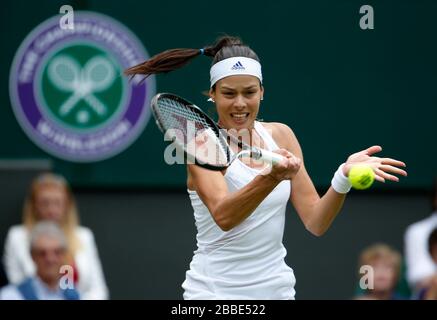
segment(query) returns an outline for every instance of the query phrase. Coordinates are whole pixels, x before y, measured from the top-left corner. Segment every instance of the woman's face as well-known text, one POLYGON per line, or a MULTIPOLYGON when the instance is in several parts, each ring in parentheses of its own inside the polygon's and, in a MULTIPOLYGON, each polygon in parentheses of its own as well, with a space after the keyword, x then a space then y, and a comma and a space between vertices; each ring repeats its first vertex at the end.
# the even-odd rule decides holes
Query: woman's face
POLYGON ((66 212, 67 206, 67 196, 63 188, 55 186, 43 186, 36 192, 35 201, 35 205, 39 220, 50 220, 59 223, 61 222, 66 212))
POLYGON ((372 265, 374 269, 374 289, 377 291, 381 291, 386 292, 392 290, 396 284, 397 280, 397 276, 396 271, 394 266, 391 262, 384 259, 377 259, 372 265))
POLYGON ((253 76, 247 75, 237 75, 235 76, 230 76, 219 80, 216 84, 215 90, 210 90, 210 96, 215 101, 219 118, 219 124, 226 129, 234 129, 239 130, 245 128, 252 128, 258 114, 260 102, 264 92, 263 87, 261 87, 259 79, 253 76))

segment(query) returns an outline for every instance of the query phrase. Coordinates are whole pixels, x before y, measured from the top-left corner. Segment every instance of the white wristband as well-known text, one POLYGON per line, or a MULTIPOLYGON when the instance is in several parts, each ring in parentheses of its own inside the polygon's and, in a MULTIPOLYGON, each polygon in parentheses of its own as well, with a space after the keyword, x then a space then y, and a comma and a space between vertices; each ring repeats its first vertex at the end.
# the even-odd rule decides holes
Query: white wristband
POLYGON ((335 173, 333 178, 331 182, 331 184, 333 188, 336 192, 341 194, 345 194, 349 192, 351 188, 351 184, 349 180, 343 173, 343 169, 344 163, 340 165, 338 169, 335 173))

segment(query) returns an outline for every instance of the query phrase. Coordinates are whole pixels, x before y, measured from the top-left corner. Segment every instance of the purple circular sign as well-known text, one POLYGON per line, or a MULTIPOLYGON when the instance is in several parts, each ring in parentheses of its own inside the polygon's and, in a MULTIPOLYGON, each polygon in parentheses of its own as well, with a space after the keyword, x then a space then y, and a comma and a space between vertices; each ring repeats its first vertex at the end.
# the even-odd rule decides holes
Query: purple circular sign
POLYGON ((25 39, 15 55, 10 74, 10 93, 13 109, 19 123, 30 139, 45 151, 62 159, 77 162, 91 162, 106 159, 119 153, 133 143, 143 130, 150 117, 149 103, 155 92, 155 78, 150 76, 145 82, 139 76, 130 80, 123 75, 123 70, 148 59, 148 54, 136 36, 124 26, 110 17, 92 12, 80 11, 74 13, 74 30, 61 29, 58 16, 49 19, 37 26, 25 39))

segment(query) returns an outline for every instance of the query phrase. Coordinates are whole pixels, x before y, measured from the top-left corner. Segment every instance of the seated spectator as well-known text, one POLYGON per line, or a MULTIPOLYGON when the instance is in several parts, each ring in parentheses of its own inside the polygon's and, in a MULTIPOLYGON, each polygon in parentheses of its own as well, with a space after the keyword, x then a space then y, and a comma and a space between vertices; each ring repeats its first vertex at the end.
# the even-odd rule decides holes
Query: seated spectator
POLYGON ((405 254, 407 266, 407 278, 413 292, 418 292, 423 288, 428 286, 437 271, 437 265, 434 263, 428 250, 428 239, 433 229, 437 227, 437 179, 436 177, 432 194, 432 214, 427 218, 414 223, 407 228, 404 239, 405 243, 405 254))
POLYGON ((67 241, 63 232, 55 222, 41 222, 35 225, 30 236, 30 253, 36 267, 36 275, 26 279, 18 285, 10 285, 3 288, 0 292, 0 300, 79 300, 79 293, 74 289, 74 286, 70 287, 67 281, 62 289, 60 280, 63 275, 60 271, 62 266, 66 264, 67 241))
POLYGON ((35 274, 35 265, 30 255, 29 246, 29 235, 36 223, 43 221, 51 221, 57 223, 63 231, 67 239, 68 247, 66 254, 67 264, 73 266, 77 289, 83 299, 108 299, 108 292, 93 234, 90 229, 79 226, 77 210, 73 195, 67 183, 63 177, 52 174, 44 174, 37 177, 33 182, 28 196, 24 203, 23 224, 11 227, 6 238, 4 254, 4 264, 7 277, 11 284, 18 284, 35 274))
POLYGON ((360 274, 360 277, 367 276, 369 281, 368 286, 362 294, 356 297, 356 299, 365 300, 400 300, 405 298, 396 293, 395 289, 399 279, 401 268, 401 255, 395 250, 385 244, 375 244, 365 249, 361 254, 359 260, 359 271, 362 266, 371 266, 371 271, 367 274, 360 274))

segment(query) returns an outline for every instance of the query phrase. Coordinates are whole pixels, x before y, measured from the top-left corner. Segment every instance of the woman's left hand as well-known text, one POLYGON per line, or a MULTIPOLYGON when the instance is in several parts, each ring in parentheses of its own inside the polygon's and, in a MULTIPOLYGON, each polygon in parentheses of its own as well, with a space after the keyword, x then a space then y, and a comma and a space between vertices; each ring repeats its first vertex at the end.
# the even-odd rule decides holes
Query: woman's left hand
POLYGON ((406 167, 404 162, 389 158, 381 158, 372 155, 381 151, 382 151, 382 147, 378 146, 373 146, 362 151, 352 154, 347 160, 343 168, 343 174, 347 177, 352 166, 357 165, 368 165, 374 170, 375 174, 375 180, 382 182, 385 182, 385 180, 395 181, 396 183, 400 179, 392 174, 402 175, 403 176, 407 176, 407 172, 397 167, 406 167))

